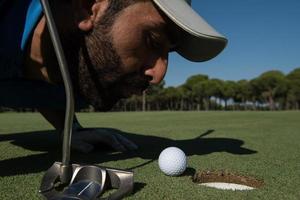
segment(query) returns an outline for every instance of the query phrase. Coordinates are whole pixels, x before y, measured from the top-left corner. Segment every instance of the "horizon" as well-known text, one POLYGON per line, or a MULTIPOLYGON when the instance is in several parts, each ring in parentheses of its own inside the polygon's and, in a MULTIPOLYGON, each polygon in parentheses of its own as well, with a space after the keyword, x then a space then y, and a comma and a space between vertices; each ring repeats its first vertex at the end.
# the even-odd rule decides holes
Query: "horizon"
POLYGON ((217 0, 205 0, 197 1, 193 0, 192 4, 193 8, 211 25, 228 39, 228 44, 224 51, 215 58, 206 62, 194 63, 186 60, 176 53, 171 53, 169 57, 169 64, 168 71, 165 78, 166 86, 178 86, 184 84, 185 80, 192 75, 203 74, 207 75, 211 78, 236 81, 244 79, 250 80, 267 71, 273 70, 277 70, 286 74, 295 69, 300 67, 300 56, 298 55, 300 51, 300 28, 298 19, 300 19, 300 2, 296 0, 289 0, 288 3, 280 1, 276 2, 269 0, 262 1, 256 0, 244 0, 243 2, 236 0, 230 0, 225 2, 221 2, 217 0))

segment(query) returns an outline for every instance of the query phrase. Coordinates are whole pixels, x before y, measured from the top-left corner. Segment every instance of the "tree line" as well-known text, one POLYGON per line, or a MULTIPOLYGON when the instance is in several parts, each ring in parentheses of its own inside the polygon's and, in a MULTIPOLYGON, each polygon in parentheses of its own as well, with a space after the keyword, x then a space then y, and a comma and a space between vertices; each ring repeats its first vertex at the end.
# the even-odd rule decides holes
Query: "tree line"
MULTIPOLYGON (((113 111, 160 111, 164 110, 177 111, 224 110, 300 110, 300 68, 297 68, 287 74, 277 70, 268 71, 263 73, 259 76, 251 80, 243 80, 235 81, 215 79, 202 74, 194 75, 188 78, 185 83, 177 87, 165 87, 164 81, 158 85, 153 85, 145 92, 140 96, 134 95, 127 99, 122 99, 114 106, 113 111)), ((28 112, 35 112, 35 109, 12 109, 0 107, 0 112, 9 111, 28 112)), ((80 111, 87 112, 97 111, 93 107, 89 107, 80 111)))
POLYGON ((185 83, 177 87, 166 87, 164 82, 156 86, 152 86, 141 96, 132 96, 131 98, 120 100, 113 109, 115 111, 156 111, 165 110, 184 111, 217 110, 299 110, 300 106, 300 68, 297 68, 287 74, 277 70, 268 71, 253 79, 249 80, 243 80, 235 81, 215 79, 202 74, 194 75, 188 78, 185 83))

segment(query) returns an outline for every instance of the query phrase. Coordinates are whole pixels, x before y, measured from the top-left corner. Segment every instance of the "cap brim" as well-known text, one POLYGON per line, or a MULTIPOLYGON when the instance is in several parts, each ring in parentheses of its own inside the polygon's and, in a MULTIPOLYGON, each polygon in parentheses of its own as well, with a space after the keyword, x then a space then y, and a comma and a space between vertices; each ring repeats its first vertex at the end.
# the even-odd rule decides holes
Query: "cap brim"
POLYGON ((213 58, 219 54, 225 47, 227 43, 227 39, 213 28, 197 13, 193 10, 189 4, 184 0, 153 0, 158 7, 181 29, 183 30, 180 36, 180 40, 178 44, 175 49, 177 52, 188 60, 197 62, 206 61, 213 58))

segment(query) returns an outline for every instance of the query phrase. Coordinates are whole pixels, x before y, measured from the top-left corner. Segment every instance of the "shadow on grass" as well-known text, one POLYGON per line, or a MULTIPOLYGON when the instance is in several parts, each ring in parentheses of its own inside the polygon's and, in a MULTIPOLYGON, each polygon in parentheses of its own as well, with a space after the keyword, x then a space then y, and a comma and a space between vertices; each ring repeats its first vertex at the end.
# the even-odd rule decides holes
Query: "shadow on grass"
MULTIPOLYGON (((120 133, 140 146, 137 152, 117 153, 112 154, 108 149, 97 149, 93 152, 88 154, 83 154, 75 152, 72 152, 72 163, 96 164, 116 160, 121 160, 138 157, 148 160, 144 163, 130 168, 132 170, 146 165, 156 160, 160 152, 165 148, 171 146, 176 146, 180 148, 185 152, 187 156, 196 155, 203 155, 218 152, 226 152, 239 155, 250 154, 256 153, 256 151, 242 147, 244 141, 236 139, 224 138, 202 138, 213 132, 215 130, 209 130, 204 133, 199 134, 200 136, 192 139, 180 140, 172 140, 172 139, 155 136, 123 132, 119 130, 109 128, 110 131, 120 133)), ((32 151, 36 151, 35 154, 22 157, 18 157, 0 161, 1 170, 0 171, 0 177, 1 177, 32 173, 38 173, 47 170, 52 165, 54 161, 60 161, 62 156, 61 149, 61 143, 59 138, 55 131, 40 131, 36 132, 28 132, 4 135, 0 135, 0 141, 11 141, 11 143, 18 146, 32 151)))
MULTIPOLYGON (((176 140, 155 136, 123 132, 117 129, 105 128, 107 130, 121 134, 139 145, 139 149, 135 152, 119 153, 112 153, 112 151, 108 149, 100 148, 93 152, 88 154, 84 154, 76 152, 72 152, 71 163, 97 164, 110 161, 121 160, 138 157, 147 160, 146 162, 128 168, 128 170, 133 170, 149 164, 155 161, 158 157, 160 152, 165 148, 171 146, 176 146, 180 148, 185 152, 187 156, 194 155, 203 155, 218 152, 226 152, 240 155, 257 153, 256 151, 241 147, 245 143, 241 140, 226 138, 202 138, 215 131, 213 130, 209 130, 192 139, 182 140, 176 140)), ((18 175, 33 173, 38 173, 47 171, 54 161, 61 161, 62 155, 61 151, 62 147, 60 139, 55 131, 40 131, 36 132, 28 132, 4 135, 0 135, 0 145, 2 141, 11 141, 11 143, 19 147, 32 151, 32 154, 27 156, 12 158, 4 160, 0 160, 0 177, 4 177, 18 175)), ((145 187, 147 183, 139 183, 135 183, 133 194, 137 193, 145 187)), ((188 168, 182 176, 193 176, 196 170, 192 168, 188 168)))
POLYGON ((185 171, 181 176, 193 177, 196 172, 197 171, 193 168, 187 167, 185 171))

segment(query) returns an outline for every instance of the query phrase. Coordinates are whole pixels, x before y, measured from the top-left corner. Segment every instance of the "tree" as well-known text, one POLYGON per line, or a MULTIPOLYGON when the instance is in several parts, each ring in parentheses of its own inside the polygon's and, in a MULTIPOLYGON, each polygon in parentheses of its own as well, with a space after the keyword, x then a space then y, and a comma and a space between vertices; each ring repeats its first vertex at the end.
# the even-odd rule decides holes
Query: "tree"
POLYGON ((236 84, 234 100, 237 103, 241 103, 243 106, 245 111, 247 104, 246 106, 247 101, 253 100, 251 98, 251 87, 249 81, 245 80, 238 80, 236 84))
POLYGON ((221 86, 220 82, 215 79, 209 80, 211 79, 202 81, 195 85, 195 92, 200 93, 197 95, 202 98, 201 101, 205 110, 209 110, 211 107, 211 98, 216 95, 219 95, 221 90, 221 86))
POLYGON ((149 110, 151 110, 151 108, 155 110, 160 110, 161 108, 160 109, 161 94, 164 89, 165 83, 165 81, 162 81, 162 82, 156 85, 151 85, 147 91, 148 111, 149 110))
MULTIPOLYGON (((202 82, 204 82, 208 80, 209 79, 207 75, 198 74, 198 75, 191 76, 191 77, 187 79, 186 83, 184 85, 185 88, 191 92, 188 94, 192 95, 190 97, 191 100, 190 103, 194 103, 195 102, 197 106, 197 111, 198 109, 199 111, 203 104, 203 96, 202 92, 203 92, 202 86, 202 82)), ((193 105, 190 107, 194 107, 193 105)))
POLYGON ((252 103, 252 109, 255 110, 256 110, 258 106, 256 105, 264 103, 263 102, 261 95, 261 89, 260 87, 258 78, 256 78, 252 79, 249 83, 250 91, 250 100, 252 103))
POLYGON ((190 103, 188 101, 191 91, 190 91, 185 87, 183 86, 185 85, 180 85, 182 86, 177 87, 177 91, 179 96, 180 96, 180 110, 186 110, 188 109, 188 105, 186 104, 190 103))
POLYGON ((233 81, 224 81, 221 87, 221 91, 222 97, 225 103, 225 111, 227 108, 228 100, 234 97, 235 95, 235 82, 233 81))
POLYGON ((208 80, 209 79, 207 75, 197 74, 199 75, 194 75, 188 78, 184 85, 186 85, 184 86, 188 89, 192 89, 193 86, 198 83, 202 81, 208 80))
POLYGON ((163 100, 163 105, 165 106, 162 106, 168 110, 176 110, 176 105, 177 99, 178 97, 177 92, 175 87, 168 87, 164 89, 160 95, 161 95, 161 99, 163 100))
POLYGON ((286 76, 288 84, 287 101, 287 102, 292 104, 294 109, 299 109, 300 107, 300 68, 297 68, 291 72, 286 76))
POLYGON ((282 96, 285 92, 287 88, 287 84, 284 73, 274 70, 273 71, 269 71, 262 74, 257 78, 257 86, 258 86, 261 93, 261 95, 268 103, 270 111, 275 109, 275 99, 282 96))
POLYGON ((210 79, 210 92, 209 90, 210 97, 214 97, 215 101, 215 104, 216 106, 219 105, 221 106, 222 93, 222 89, 223 81, 219 79, 210 79), (219 103, 216 101, 219 100, 219 103))

